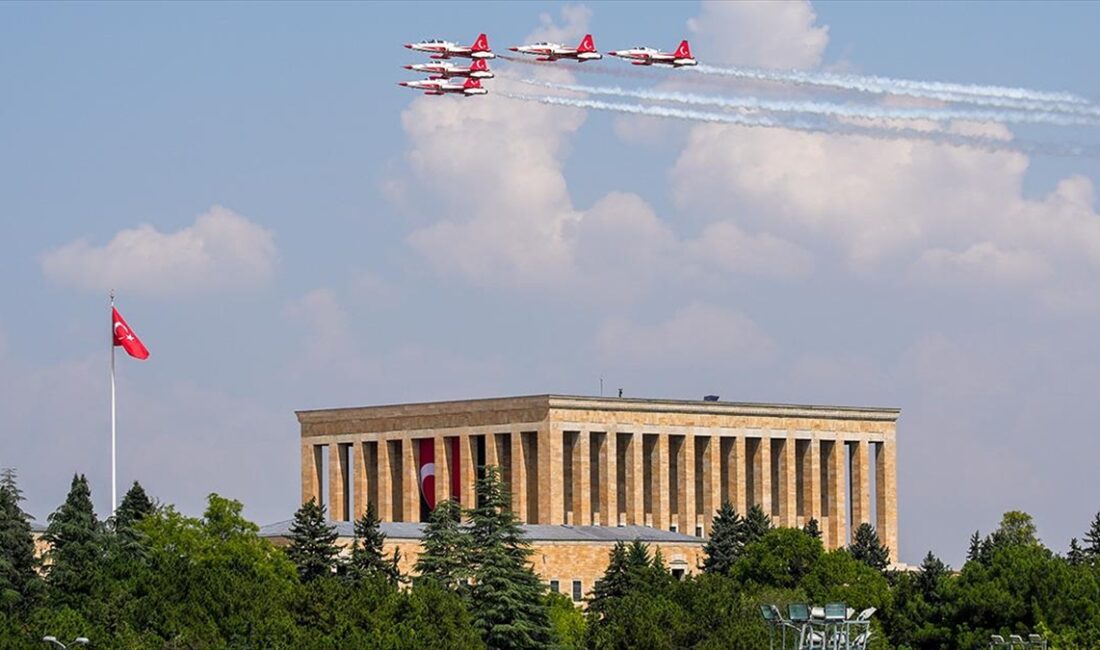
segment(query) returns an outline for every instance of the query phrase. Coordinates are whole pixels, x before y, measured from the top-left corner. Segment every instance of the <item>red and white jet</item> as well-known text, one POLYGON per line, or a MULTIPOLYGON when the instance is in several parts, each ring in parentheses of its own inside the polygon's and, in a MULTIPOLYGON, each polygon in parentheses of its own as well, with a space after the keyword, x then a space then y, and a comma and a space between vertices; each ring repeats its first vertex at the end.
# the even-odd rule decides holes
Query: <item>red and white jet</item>
POLYGON ((486 34, 482 33, 477 38, 471 47, 461 46, 453 42, 436 39, 405 44, 405 48, 429 53, 433 59, 447 59, 453 57, 480 59, 491 59, 496 57, 489 46, 486 34))
POLYGON ((673 54, 656 49, 642 46, 629 49, 609 52, 607 54, 628 60, 635 65, 668 65, 673 67, 696 66, 698 61, 692 57, 688 40, 683 40, 673 54))
POLYGON ((468 68, 445 61, 406 65, 403 68, 430 75, 432 80, 460 77, 482 79, 488 79, 496 76, 490 70, 485 59, 474 59, 468 68))
POLYGON ((400 86, 421 90, 428 95, 461 94, 465 96, 484 95, 488 94, 487 89, 483 88, 478 78, 467 78, 463 84, 452 84, 440 79, 430 79, 414 81, 399 82, 400 86))
POLYGON ((570 59, 579 61, 596 60, 601 59, 602 55, 596 51, 591 34, 586 34, 575 49, 558 43, 540 42, 529 45, 510 47, 510 51, 537 56, 539 61, 553 61, 561 59, 570 59))

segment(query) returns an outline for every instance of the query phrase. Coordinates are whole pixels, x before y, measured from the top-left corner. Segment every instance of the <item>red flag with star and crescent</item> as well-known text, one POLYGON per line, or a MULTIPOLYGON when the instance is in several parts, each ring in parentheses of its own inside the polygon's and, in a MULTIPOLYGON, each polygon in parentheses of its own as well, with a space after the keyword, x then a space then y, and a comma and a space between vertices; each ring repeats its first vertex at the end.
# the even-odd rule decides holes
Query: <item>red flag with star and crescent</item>
POLYGON ((114 346, 120 346, 132 357, 143 360, 148 358, 149 354, 148 350, 128 325, 116 308, 112 307, 113 335, 113 342, 114 346))

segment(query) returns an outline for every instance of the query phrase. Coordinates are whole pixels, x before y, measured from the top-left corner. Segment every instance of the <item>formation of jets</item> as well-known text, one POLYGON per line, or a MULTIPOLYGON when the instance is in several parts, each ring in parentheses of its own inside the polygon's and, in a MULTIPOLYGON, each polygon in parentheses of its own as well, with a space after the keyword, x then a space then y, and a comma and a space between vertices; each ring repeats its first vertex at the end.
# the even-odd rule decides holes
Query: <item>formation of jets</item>
MULTIPOLYGON (((405 65, 405 69, 430 75, 428 79, 400 82, 401 86, 421 90, 430 95, 459 94, 464 96, 485 95, 489 91, 481 85, 481 80, 495 77, 487 65, 487 60, 496 58, 489 45, 487 35, 482 32, 470 47, 449 41, 434 39, 404 45, 410 50, 427 53, 433 61, 428 63, 405 65), (453 58, 472 59, 469 67, 449 62, 453 58), (465 79, 462 83, 450 83, 450 79, 465 79)), ((510 51, 536 57, 537 61, 552 62, 565 59, 581 62, 603 59, 602 55, 597 51, 591 34, 586 34, 575 48, 558 43, 542 42, 510 47, 510 51)), ((663 65, 675 68, 697 65, 697 60, 692 56, 688 40, 683 40, 674 52, 668 52, 644 46, 610 52, 606 54, 643 66, 663 65)))

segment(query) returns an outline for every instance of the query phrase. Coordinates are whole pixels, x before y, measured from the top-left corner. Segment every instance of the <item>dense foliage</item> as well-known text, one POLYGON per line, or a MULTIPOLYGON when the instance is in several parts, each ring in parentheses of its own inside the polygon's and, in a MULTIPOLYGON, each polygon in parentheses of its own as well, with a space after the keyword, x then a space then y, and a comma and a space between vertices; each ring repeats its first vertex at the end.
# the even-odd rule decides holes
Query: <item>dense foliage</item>
POLYGON ((310 502, 297 512, 287 550, 259 537, 257 526, 243 517, 241 503, 210 494, 202 518, 190 518, 152 500, 135 482, 112 518, 102 522, 94 512, 86 479, 75 476, 65 502, 51 515, 44 537, 52 546, 39 562, 14 472, 0 473, 0 648, 40 648, 42 636, 89 637, 96 648, 769 648, 769 631, 760 618, 759 604, 844 602, 858 610, 874 606, 872 648, 925 649, 987 647, 990 634, 1042 633, 1054 648, 1100 648, 1100 513, 1062 557, 1044 546, 1029 514, 1007 512, 996 531, 971 537, 967 561, 957 572, 928 552, 917 571, 894 571, 884 567, 887 552, 870 526, 856 528, 851 548, 825 551, 816 522, 801 529, 773 528, 763 510, 754 507, 743 518, 726 504, 717 513, 700 573, 680 581, 670 576, 659 548, 637 541, 617 543, 609 553, 607 570, 591 589, 585 611, 560 594, 547 593, 530 567, 530 550, 508 505, 508 491, 491 467, 478 485, 479 506, 469 512, 446 500, 433 512, 413 581, 397 573, 397 557, 383 553, 385 539, 372 506, 356 524, 351 549, 339 549, 322 507, 310 502))

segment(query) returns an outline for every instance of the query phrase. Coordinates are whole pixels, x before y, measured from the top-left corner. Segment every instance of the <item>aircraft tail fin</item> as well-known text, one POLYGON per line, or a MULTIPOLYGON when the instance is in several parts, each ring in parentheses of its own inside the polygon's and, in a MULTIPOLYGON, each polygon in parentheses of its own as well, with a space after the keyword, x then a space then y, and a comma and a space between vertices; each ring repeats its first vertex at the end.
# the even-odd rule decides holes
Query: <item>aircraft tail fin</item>
POLYGON ((477 58, 479 59, 474 59, 470 66, 469 71, 488 71, 489 69, 486 60, 482 58, 477 58))
POLYGON ((477 38, 471 48, 472 52, 482 52, 490 50, 487 37, 485 33, 481 33, 477 38))
POLYGON ((689 44, 687 40, 683 40, 679 46, 674 54, 675 58, 692 58, 689 44))
POLYGON ((477 88, 481 88, 480 80, 474 77, 468 77, 463 86, 466 89, 477 88))
POLYGON ((593 38, 591 34, 586 34, 580 42, 577 49, 578 53, 595 52, 596 50, 593 38))

